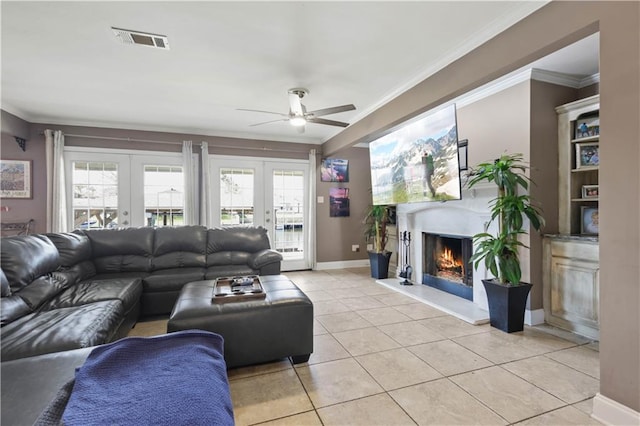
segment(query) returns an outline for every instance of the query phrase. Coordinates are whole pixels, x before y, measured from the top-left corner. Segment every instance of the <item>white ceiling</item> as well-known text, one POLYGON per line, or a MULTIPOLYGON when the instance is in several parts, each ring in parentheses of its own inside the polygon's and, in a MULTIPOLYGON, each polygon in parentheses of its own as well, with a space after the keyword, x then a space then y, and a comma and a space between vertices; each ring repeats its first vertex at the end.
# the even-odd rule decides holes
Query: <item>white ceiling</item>
MULTIPOLYGON (((321 143, 340 132, 343 128, 308 123, 304 135, 283 121, 250 128, 252 124, 278 118, 268 114, 238 111, 238 107, 288 113, 287 88, 306 87, 310 93, 302 100, 309 110, 354 103, 358 110, 331 115, 325 118, 353 123, 370 112, 544 5, 545 1, 336 2, 24 2, 1 1, 2 70, 2 109, 31 122, 136 129, 312 143, 321 143), (169 36, 170 51, 119 43, 111 31, 111 26, 169 36)), ((597 73, 597 62, 581 48, 539 67, 583 77, 597 73)))

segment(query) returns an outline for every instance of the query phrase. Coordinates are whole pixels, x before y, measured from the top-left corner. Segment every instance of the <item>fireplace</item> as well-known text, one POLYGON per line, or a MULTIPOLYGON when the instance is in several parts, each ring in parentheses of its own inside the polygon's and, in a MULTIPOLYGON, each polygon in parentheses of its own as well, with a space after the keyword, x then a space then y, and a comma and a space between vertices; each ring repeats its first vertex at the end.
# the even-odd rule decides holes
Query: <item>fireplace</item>
POLYGON ((473 301, 473 266, 468 262, 473 250, 472 238, 463 236, 423 233, 423 284, 433 287, 464 298, 473 301))

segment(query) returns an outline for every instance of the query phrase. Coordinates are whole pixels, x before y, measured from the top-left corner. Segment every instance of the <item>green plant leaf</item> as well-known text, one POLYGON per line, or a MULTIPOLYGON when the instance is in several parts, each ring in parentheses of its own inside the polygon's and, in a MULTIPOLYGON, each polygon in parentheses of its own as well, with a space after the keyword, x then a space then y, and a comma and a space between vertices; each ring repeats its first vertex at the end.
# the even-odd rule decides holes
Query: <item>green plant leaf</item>
POLYGON ((473 239, 475 248, 470 260, 476 270, 482 261, 488 270, 502 283, 518 284, 521 278, 521 268, 519 258, 519 248, 529 248, 517 238, 527 232, 524 228, 524 217, 528 219, 532 229, 539 230, 545 225, 541 210, 533 205, 533 201, 529 194, 518 194, 519 191, 526 191, 533 182, 526 174, 529 167, 525 162, 522 154, 505 154, 492 162, 483 162, 470 170, 467 186, 470 188, 482 182, 493 182, 497 185, 498 196, 489 202, 490 214, 490 220, 485 226, 485 232, 474 235, 473 239), (495 220, 498 224, 498 231, 495 236, 487 232, 490 226, 495 220))

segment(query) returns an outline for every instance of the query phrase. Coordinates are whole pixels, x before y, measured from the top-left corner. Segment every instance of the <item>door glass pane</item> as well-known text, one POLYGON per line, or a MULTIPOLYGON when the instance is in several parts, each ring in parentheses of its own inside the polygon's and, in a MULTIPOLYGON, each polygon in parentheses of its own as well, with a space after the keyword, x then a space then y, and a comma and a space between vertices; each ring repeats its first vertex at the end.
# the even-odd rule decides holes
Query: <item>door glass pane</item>
POLYGON ((73 225, 75 229, 114 228, 118 226, 117 218, 118 210, 118 192, 117 188, 118 176, 118 167, 116 163, 102 162, 92 162, 74 161, 72 165, 72 190, 73 194, 72 207, 74 220, 73 225))
POLYGON ((244 224, 250 225, 253 224, 254 212, 254 175, 255 173, 253 169, 232 168, 220 168, 220 222, 221 226, 230 226, 244 224))
POLYGON ((146 165, 144 168, 144 206, 146 226, 164 227, 165 226, 179 226, 184 224, 184 195, 183 191, 184 185, 184 176, 182 167, 176 166, 146 165))
POLYGON ((273 170, 273 203, 275 215, 275 229, 273 241, 274 249, 282 253, 285 260, 304 259, 304 172, 295 170, 273 170))

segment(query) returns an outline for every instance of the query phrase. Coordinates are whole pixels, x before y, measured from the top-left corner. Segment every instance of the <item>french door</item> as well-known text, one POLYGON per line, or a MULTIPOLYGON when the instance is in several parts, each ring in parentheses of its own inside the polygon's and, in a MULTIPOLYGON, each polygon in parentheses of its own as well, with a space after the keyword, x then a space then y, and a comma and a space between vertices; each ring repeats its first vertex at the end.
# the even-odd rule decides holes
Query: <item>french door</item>
POLYGON ((226 157, 216 156, 211 160, 212 198, 213 226, 225 226, 244 225, 263 226, 268 230, 272 247, 283 255, 282 270, 297 270, 309 268, 311 264, 308 231, 308 162, 284 160, 243 159, 246 157, 226 157))
POLYGON ((85 148, 73 148, 65 151, 65 171, 67 190, 68 229, 92 229, 119 228, 133 226, 178 226, 184 224, 184 176, 181 155, 173 153, 165 155, 146 152, 138 152, 125 154, 85 148))

